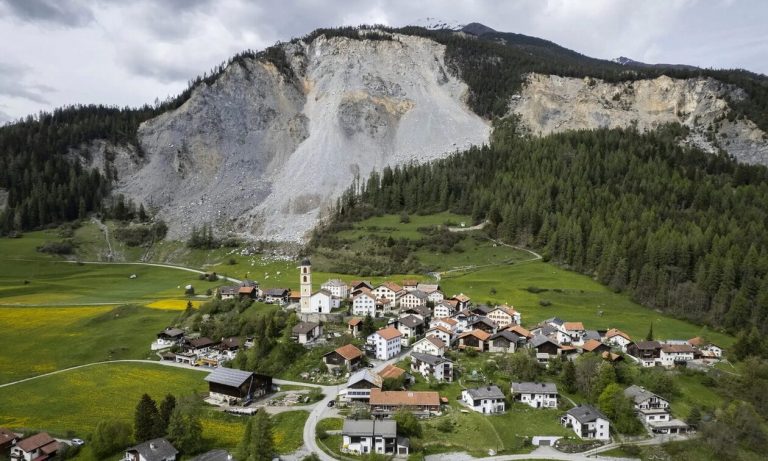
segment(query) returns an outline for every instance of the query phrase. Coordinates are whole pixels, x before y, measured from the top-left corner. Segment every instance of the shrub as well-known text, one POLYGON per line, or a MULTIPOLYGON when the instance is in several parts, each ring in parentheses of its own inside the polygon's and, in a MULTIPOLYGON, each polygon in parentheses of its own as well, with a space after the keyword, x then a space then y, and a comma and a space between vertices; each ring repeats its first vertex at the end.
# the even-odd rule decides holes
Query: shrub
POLYGON ((540 306, 544 307, 548 307, 552 305, 552 302, 548 300, 543 299, 539 301, 540 306))
POLYGON ((74 246, 71 241, 67 240, 59 242, 47 242, 37 248, 37 251, 43 253, 61 255, 69 255, 74 253, 74 246))

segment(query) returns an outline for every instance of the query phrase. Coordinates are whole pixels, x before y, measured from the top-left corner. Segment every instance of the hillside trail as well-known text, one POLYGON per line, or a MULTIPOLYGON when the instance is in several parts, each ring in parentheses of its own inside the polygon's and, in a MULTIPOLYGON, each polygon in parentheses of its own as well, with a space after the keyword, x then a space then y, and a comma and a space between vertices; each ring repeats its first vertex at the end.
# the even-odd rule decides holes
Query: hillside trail
POLYGON ((105 238, 108 250, 107 259, 110 261, 112 261, 114 257, 114 251, 111 243, 108 226, 104 224, 101 220, 96 217, 92 217, 91 221, 98 226, 100 230, 103 234, 105 238))

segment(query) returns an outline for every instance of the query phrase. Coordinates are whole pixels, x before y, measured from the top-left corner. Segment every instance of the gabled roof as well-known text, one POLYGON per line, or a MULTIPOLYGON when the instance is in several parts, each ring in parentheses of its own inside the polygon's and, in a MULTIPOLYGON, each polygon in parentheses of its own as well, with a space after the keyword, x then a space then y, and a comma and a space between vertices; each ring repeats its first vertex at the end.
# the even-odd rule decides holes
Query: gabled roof
POLYGON ((605 347, 609 347, 604 345, 601 342, 594 339, 589 339, 583 343, 582 348, 584 351, 591 352, 595 351, 597 349, 602 346, 605 347))
POLYGON ((418 406, 423 405, 436 406, 440 406, 440 400, 438 392, 430 391, 383 391, 373 388, 370 394, 370 405, 373 407, 381 405, 404 406, 418 406))
POLYGON ((332 293, 329 291, 325 289, 321 289, 311 294, 312 297, 319 295, 325 296, 328 297, 332 297, 332 293))
POLYGON ((439 348, 443 348, 447 347, 443 340, 435 336, 428 336, 423 339, 424 340, 428 341, 434 345, 439 348))
POLYGON ((268 289, 264 292, 265 296, 278 297, 282 297, 286 295, 290 290, 289 290, 285 288, 272 288, 268 289))
POLYGON ((491 334, 479 329, 475 329, 464 333, 459 336, 459 339, 464 338, 469 336, 473 336, 481 340, 482 341, 487 341, 491 336, 491 334))
POLYGON ((584 336, 583 334, 583 339, 586 340, 591 340, 589 339, 600 341, 601 337, 598 331, 596 330, 586 330, 584 336))
POLYGON ((252 294, 258 288, 251 286, 243 286, 239 287, 238 292, 240 294, 252 294))
MULTIPOLYGON (((46 432, 42 432, 21 440, 17 442, 16 446, 28 453, 41 448, 47 445, 52 444, 57 444, 56 447, 58 447, 58 443, 46 432)), ((52 451, 56 451, 55 449, 52 451)))
POLYGON ((363 296, 365 296, 375 301, 376 301, 376 299, 374 295, 367 289, 361 289, 361 290, 358 294, 353 297, 353 301, 363 296))
POLYGON ((563 326, 566 331, 583 331, 585 330, 584 326, 582 322, 564 322, 563 326))
POLYGON ((486 315, 491 312, 495 310, 495 308, 487 305, 481 304, 480 305, 476 305, 468 309, 472 312, 477 313, 484 315, 486 315))
POLYGON ((231 296, 232 295, 237 294, 238 291, 240 287, 238 286, 222 286, 218 288, 218 290, 219 294, 231 296))
POLYGON ((449 317, 445 317, 438 320, 453 326, 454 326, 458 324, 458 321, 454 319, 449 317))
POLYGON ((633 400, 635 404, 639 404, 653 397, 662 398, 657 395, 649 391, 642 387, 635 385, 631 385, 623 391, 624 396, 633 400))
POLYGON ((559 344, 558 344, 545 336, 539 335, 537 335, 530 339, 530 344, 535 348, 537 348, 547 342, 551 343, 559 347, 559 344))
POLYGON ((219 367, 204 378, 205 381, 218 384, 234 387, 239 387, 254 376, 254 373, 237 369, 232 369, 223 367, 219 367))
POLYGON ((359 324, 362 323, 362 319, 358 318, 352 318, 347 322, 349 326, 354 326, 359 324))
POLYGON ((425 293, 430 294, 436 291, 439 291, 439 285, 435 284, 429 284, 419 283, 417 286, 417 290, 419 290, 425 293))
POLYGON ((351 344, 348 344, 338 348, 334 351, 347 360, 352 360, 359 357, 362 357, 363 354, 361 350, 351 344))
POLYGON ((169 327, 163 331, 158 334, 158 336, 163 335, 170 337, 177 337, 185 335, 185 331, 177 328, 173 328, 169 327))
POLYGON ((407 279, 402 281, 402 285, 405 286, 418 286, 419 282, 416 280, 411 279, 407 279))
POLYGON ((418 360, 418 361, 427 363, 433 366, 448 362, 452 362, 451 360, 444 357, 436 356, 428 354, 420 353, 416 352, 412 352, 411 355, 412 358, 418 360))
POLYGON ((341 280, 339 279, 329 279, 329 280, 322 284, 321 286, 338 287, 342 287, 347 285, 341 280))
POLYGON ((636 347, 641 350, 652 350, 661 349, 661 345, 659 342, 655 341, 639 341, 635 343, 636 347))
POLYGON ((355 280, 351 282, 350 283, 350 287, 354 289, 356 289, 364 287, 369 289, 373 289, 373 285, 370 282, 366 281, 355 280))
POLYGON ((428 294, 417 289, 404 294, 404 298, 406 296, 413 296, 421 300, 425 300, 428 299, 428 294))
POLYGON ((383 379, 393 378, 397 378, 401 376, 406 373, 403 369, 398 367, 391 364, 387 364, 382 370, 377 373, 383 379))
POLYGON ((475 319, 469 322, 468 321, 468 326, 472 326, 481 323, 491 328, 492 328, 496 329, 497 325, 493 320, 489 319, 486 317, 476 317, 475 319))
POLYGON ((432 327, 427 331, 427 335, 434 330, 437 330, 444 333, 450 335, 448 336, 452 335, 451 331, 440 325, 435 325, 437 326, 432 327))
POLYGON ((498 338, 502 338, 506 339, 511 342, 516 343, 521 339, 525 338, 524 337, 515 332, 508 330, 504 330, 496 333, 489 339, 494 340, 498 338))
POLYGON ((473 399, 504 399, 505 397, 503 393, 499 387, 494 385, 490 385, 492 386, 487 386, 475 388, 471 388, 466 390, 467 394, 473 399))
POLYGON ((687 344, 664 344, 661 348, 662 352, 667 353, 694 353, 695 351, 691 345, 687 344))
POLYGON ((607 339, 614 338, 612 337, 618 336, 622 337, 629 341, 631 341, 631 340, 630 336, 620 330, 619 330, 615 328, 611 328, 606 332, 605 337, 607 339))
POLYGON ((208 347, 213 345, 218 344, 218 342, 206 337, 202 337, 198 338, 189 340, 189 345, 195 348, 208 347))
POLYGON ((388 341, 402 336, 400 332, 393 327, 389 326, 379 330, 372 334, 377 334, 383 339, 388 341))
POLYGON ((243 287, 252 287, 259 288, 259 282, 247 279, 241 281, 238 286, 243 287))
POLYGON ((541 383, 537 382, 511 382, 511 389, 513 394, 529 393, 532 394, 544 393, 549 394, 558 394, 556 383, 546 382, 541 383))
POLYGON ((220 449, 216 449, 199 455, 189 460, 190 461, 233 461, 230 453, 225 450, 220 449))
POLYGON ((300 322, 294 326, 292 330, 292 333, 297 335, 309 333, 320 325, 314 322, 300 322))
POLYGON ((561 326, 565 323, 563 320, 557 317, 552 317, 552 318, 545 320, 544 323, 556 325, 561 326))
POLYGON ((531 332, 523 327, 519 325, 514 325, 507 328, 507 331, 510 331, 518 334, 522 336, 527 338, 531 338, 533 336, 531 332))
POLYGON ((606 416, 594 407, 590 405, 585 404, 569 409, 567 413, 583 424, 595 421, 596 419, 601 418, 607 420, 606 416))
POLYGON ((18 438, 18 436, 13 432, 5 428, 1 427, 0 428, 0 445, 3 445, 13 440, 19 439, 18 438))
POLYGON ((386 281, 381 285, 384 286, 397 293, 403 290, 402 286, 390 281, 386 281))
POLYGON ((142 457, 148 461, 157 461, 176 456, 178 452, 174 446, 164 438, 158 438, 143 443, 130 448, 125 451, 130 452, 138 452, 142 457))
POLYGON ((415 328, 419 326, 424 324, 423 319, 413 315, 409 315, 399 319, 398 322, 403 325, 409 328, 415 328))
POLYGON ((360 382, 363 381, 370 383, 375 387, 382 388, 382 378, 381 376, 366 368, 364 368, 351 375, 347 383, 348 387, 360 382))
POLYGON ((374 435, 386 438, 392 438, 396 437, 396 421, 392 420, 365 420, 345 419, 343 425, 342 434, 351 437, 370 437, 374 435))
POLYGON ((470 298, 462 293, 458 294, 460 295, 455 295, 451 298, 454 300, 461 302, 466 302, 470 301, 471 298, 470 298))

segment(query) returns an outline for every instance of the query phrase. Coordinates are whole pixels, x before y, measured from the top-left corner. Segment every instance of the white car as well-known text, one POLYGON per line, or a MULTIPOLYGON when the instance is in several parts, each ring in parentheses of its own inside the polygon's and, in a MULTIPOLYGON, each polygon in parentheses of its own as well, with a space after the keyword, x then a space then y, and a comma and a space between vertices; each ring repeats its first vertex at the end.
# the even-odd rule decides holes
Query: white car
POLYGON ((77 447, 84 445, 85 442, 81 439, 77 438, 75 438, 71 440, 71 442, 72 446, 77 447))

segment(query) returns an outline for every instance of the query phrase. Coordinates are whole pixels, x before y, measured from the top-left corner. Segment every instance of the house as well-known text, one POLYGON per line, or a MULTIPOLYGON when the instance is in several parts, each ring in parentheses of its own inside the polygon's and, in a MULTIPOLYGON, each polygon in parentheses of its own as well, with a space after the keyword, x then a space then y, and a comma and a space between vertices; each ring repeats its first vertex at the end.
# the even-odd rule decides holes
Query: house
POLYGON ((417 280, 407 279, 409 280, 403 280, 402 283, 402 288, 406 291, 412 291, 418 289, 419 283, 417 280))
POLYGON ((218 297, 222 300, 234 299, 234 298, 238 297, 239 286, 235 285, 236 286, 220 286, 217 290, 218 297))
POLYGON ((435 336, 428 336, 420 340, 413 344, 412 351, 415 352, 439 356, 443 356, 446 348, 446 344, 439 338, 435 336))
POLYGON ((530 331, 519 325, 514 325, 507 328, 507 331, 510 331, 519 335, 527 339, 529 339, 533 337, 533 335, 530 331))
POLYGON ((394 310, 395 306, 393 302, 389 299, 383 297, 376 299, 375 304, 376 315, 380 317, 381 316, 386 315, 390 313, 394 310))
POLYGON ((669 410, 669 402, 661 397, 649 391, 642 387, 633 384, 624 390, 624 396, 630 399, 633 403, 635 410, 641 418, 644 423, 666 421, 670 421, 669 410))
POLYGON ((330 291, 324 290, 319 290, 311 295, 309 302, 310 308, 309 312, 314 313, 323 313, 328 314, 333 309, 340 308, 340 299, 333 296, 330 291))
POLYGON ((455 334, 458 328, 458 321, 452 318, 448 317, 444 317, 442 318, 437 318, 433 319, 430 323, 430 328, 441 327, 450 332, 452 335, 455 334))
POLYGON ((377 298, 384 298, 389 300, 393 306, 397 306, 399 298, 405 293, 402 287, 392 282, 384 282, 371 291, 373 295, 377 298))
POLYGON ((688 340, 688 344, 697 349, 703 358, 708 359, 718 359, 722 358, 723 353, 723 349, 716 345, 710 342, 706 341, 700 337, 696 337, 688 340))
POLYGON ((342 443, 341 452, 361 455, 369 453, 373 453, 386 455, 405 456, 409 455, 409 439, 397 436, 396 421, 392 420, 361 420, 345 419, 342 430, 342 443))
POLYGON ((405 308, 406 309, 415 307, 426 306, 429 300, 427 294, 419 290, 415 290, 407 292, 400 298, 399 303, 401 309, 405 308))
POLYGON ((542 354, 546 354, 551 357, 556 355, 560 352, 560 347, 558 344, 547 337, 546 336, 538 335, 529 340, 529 343, 532 348, 536 349, 536 352, 542 354))
POLYGON ((659 363, 663 366, 669 368, 679 365, 685 365, 685 363, 694 359, 694 355, 696 351, 692 346, 686 343, 687 344, 665 344, 661 346, 659 357, 659 363))
POLYGON ((438 356, 416 352, 411 352, 411 370, 422 375, 426 379, 434 379, 440 382, 453 382, 453 362, 445 357, 438 356))
POLYGON ((384 368, 377 373, 383 380, 387 379, 398 378, 407 374, 405 370, 396 366, 391 364, 387 364, 384 368))
POLYGON ((601 333, 597 330, 585 330, 585 331, 582 337, 583 341, 592 340, 594 340, 602 342, 602 338, 601 333))
POLYGON ((434 304, 437 304, 442 302, 445 298, 443 293, 439 290, 429 291, 427 291, 420 289, 417 291, 421 291, 427 294, 428 300, 430 302, 434 304))
POLYGON ((552 383, 524 382, 511 382, 511 393, 515 401, 523 403, 535 408, 557 408, 558 404, 558 392, 556 384, 552 383))
POLYGON ((401 341, 403 342, 403 346, 407 346, 409 344, 409 340, 423 334, 425 325, 423 319, 413 315, 408 315, 399 319, 398 320, 398 329, 401 334, 401 341))
POLYGON ((185 331, 177 328, 167 327, 165 330, 157 334, 156 344, 161 348, 171 347, 175 345, 181 344, 184 339, 185 331))
POLYGON ((484 331, 490 334, 494 334, 498 331, 498 327, 496 323, 486 317, 479 316, 475 316, 467 321, 467 329, 476 329, 484 331))
POLYGON ((380 360, 387 360, 398 355, 401 350, 401 340, 402 334, 398 330, 390 326, 377 331, 369 336, 368 337, 366 342, 374 347, 375 357, 380 360))
POLYGON ((455 306, 447 301, 442 301, 435 304, 433 311, 433 316, 436 318, 447 318, 453 316, 455 312, 455 306))
POLYGON ((583 439, 610 440, 610 424, 606 416, 592 406, 586 405, 580 405, 570 409, 561 419, 561 424, 566 427, 571 427, 577 435, 583 439))
POLYGON ((561 330, 569 339, 569 341, 561 341, 561 345, 563 343, 569 342, 575 345, 581 345, 583 342, 583 337, 585 333, 585 329, 582 322, 564 322, 561 330))
POLYGON ((462 349, 472 348, 480 352, 486 352, 489 348, 489 341, 491 334, 481 330, 472 330, 459 335, 458 340, 459 344, 457 348, 462 349))
POLYGON ((377 314, 376 309, 376 298, 368 289, 363 289, 353 297, 352 304, 352 311, 355 316, 365 316, 369 315, 375 318, 377 314))
POLYGON ((496 308, 488 305, 482 304, 474 305, 467 308, 473 315, 485 317, 485 316, 496 308))
POLYGON ((15 442, 17 443, 11 447, 10 456, 11 461, 44 461, 53 458, 61 447, 61 444, 54 439, 45 431, 15 442))
POLYGON ((292 330, 292 337, 296 339, 298 343, 303 345, 312 341, 321 336, 323 331, 321 324, 314 322, 304 322, 302 321, 295 325, 292 330))
POLYGON ((620 349, 625 353, 628 345, 632 343, 631 338, 629 335, 615 328, 610 328, 606 333, 604 337, 604 342, 609 345, 620 349))
POLYGON ((517 333, 508 330, 504 330, 496 333, 491 336, 489 342, 489 352, 503 352, 514 353, 518 347, 526 344, 526 339, 517 333))
POLYGON ((237 337, 229 337, 227 338, 223 338, 217 347, 217 350, 228 359, 230 360, 234 359, 240 347, 241 340, 237 337))
POLYGON ((170 442, 163 438, 159 438, 148 441, 127 449, 124 456, 123 461, 175 461, 179 452, 170 442))
POLYGON ((259 294, 259 288, 252 286, 239 286, 238 289, 237 294, 239 298, 243 298, 256 299, 259 294))
POLYGON ((189 461, 233 461, 232 455, 228 451, 220 449, 215 449, 199 455, 193 458, 189 459, 189 461))
POLYGON ((457 324, 456 329, 460 332, 464 331, 468 329, 468 322, 476 318, 476 316, 467 310, 463 310, 456 313, 451 317, 457 324))
POLYGON ((593 339, 588 339, 582 344, 581 348, 584 353, 596 353, 601 354, 604 352, 610 352, 611 348, 607 345, 597 340, 593 339))
POLYGON ((418 416, 429 416, 440 412, 440 402, 439 393, 432 391, 383 391, 375 388, 371 390, 369 402, 371 413, 377 417, 385 417, 390 416, 400 410, 405 410, 413 413, 418 416))
POLYGON ((203 379, 209 383, 209 398, 214 401, 221 403, 231 404, 238 404, 269 393, 272 389, 272 377, 265 375, 234 369, 218 367, 203 379))
POLYGON ((346 299, 349 295, 349 288, 347 284, 339 279, 330 279, 324 283, 320 285, 321 290, 325 290, 331 293, 331 295, 337 298, 342 299, 346 299))
POLYGON ((494 385, 468 389, 463 390, 461 395, 462 401, 475 411, 485 414, 496 414, 505 412, 505 396, 499 387, 494 385))
POLYGON ((434 326, 428 330, 424 335, 428 337, 430 336, 434 336, 442 340, 446 347, 450 346, 451 342, 452 342, 453 336, 452 332, 442 326, 434 326))
POLYGON ((323 355, 323 361, 329 370, 332 370, 338 368, 344 368, 349 371, 353 371, 359 367, 362 361, 363 356, 363 352, 352 344, 348 344, 323 355))
POLYGON ((451 298, 450 299, 456 302, 457 306, 456 305, 457 310, 463 310, 468 308, 470 304, 471 298, 470 298, 462 293, 458 294, 460 295, 455 295, 451 298))
POLYGON ((400 313, 400 317, 403 317, 407 315, 413 315, 423 319, 425 323, 430 321, 432 314, 431 310, 426 304, 421 306, 403 307, 401 305, 400 313))
POLYGON ((509 306, 504 305, 496 307, 486 314, 486 317, 496 323, 499 329, 505 328, 511 325, 520 323, 521 319, 521 314, 509 306))
POLYGON ((347 387, 345 395, 347 401, 369 402, 371 389, 381 389, 383 381, 383 378, 377 374, 366 368, 359 371, 351 375, 347 383, 347 387))
POLYGON ((0 427, 0 455, 8 452, 10 448, 14 445, 19 438, 15 433, 6 428, 0 427))
POLYGON ((264 302, 268 304, 283 304, 287 302, 288 297, 290 290, 285 288, 273 288, 267 289, 264 293, 264 302))
POLYGON ((290 290, 288 296, 288 303, 292 304, 296 304, 301 302, 301 292, 296 290, 290 290))
POLYGON ((370 282, 366 281, 352 281, 349 286, 349 295, 353 297, 357 294, 363 290, 371 291, 374 287, 370 282))
POLYGON ((348 334, 354 337, 358 337, 361 331, 362 323, 362 319, 358 318, 353 318, 347 321, 348 329, 348 334))
POLYGON ((627 353, 639 359, 642 366, 647 367, 655 366, 658 359, 660 359, 661 345, 658 341, 638 341, 638 342, 627 345, 627 353))

